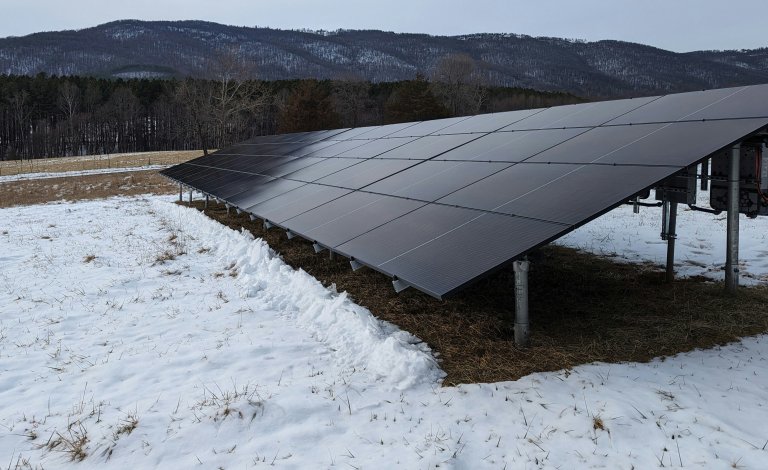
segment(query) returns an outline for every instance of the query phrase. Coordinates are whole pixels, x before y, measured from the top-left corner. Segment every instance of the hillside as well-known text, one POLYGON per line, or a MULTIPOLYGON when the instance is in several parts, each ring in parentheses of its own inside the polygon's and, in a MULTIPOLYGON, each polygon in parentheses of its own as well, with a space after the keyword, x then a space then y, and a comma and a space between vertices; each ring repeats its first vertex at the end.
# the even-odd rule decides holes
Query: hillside
POLYGON ((260 78, 269 79, 360 77, 376 82, 410 79, 418 72, 428 73, 439 59, 450 54, 467 53, 478 62, 489 84, 569 92, 588 97, 635 96, 768 82, 768 48, 740 51, 702 51, 681 54, 639 44, 616 41, 591 42, 508 34, 480 34, 460 36, 432 36, 420 34, 402 34, 372 30, 365 31, 343 30, 333 32, 295 31, 227 26, 201 21, 156 22, 125 20, 76 31, 49 32, 0 39, 0 73, 33 75, 41 72, 60 75, 89 75, 130 78, 140 77, 205 76, 207 60, 226 49, 234 48, 257 63, 260 78))

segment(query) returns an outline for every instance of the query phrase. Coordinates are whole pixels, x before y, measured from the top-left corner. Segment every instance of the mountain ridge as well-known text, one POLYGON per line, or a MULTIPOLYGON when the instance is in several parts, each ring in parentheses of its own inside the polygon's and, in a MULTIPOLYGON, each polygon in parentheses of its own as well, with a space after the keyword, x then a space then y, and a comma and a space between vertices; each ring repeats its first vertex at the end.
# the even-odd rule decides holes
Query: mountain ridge
POLYGON ((418 73, 428 74, 443 57, 454 54, 466 54, 473 58, 485 81, 491 85, 530 88, 547 91, 562 91, 595 98, 635 96, 764 83, 768 82, 768 48, 677 53, 652 46, 616 40, 591 41, 548 37, 535 37, 512 33, 477 33, 453 36, 439 36, 420 33, 399 33, 376 30, 284 30, 261 27, 230 26, 201 20, 167 21, 119 20, 88 28, 36 33, 0 39, 0 74, 33 75, 42 72, 53 75, 90 75, 117 78, 138 78, 207 76, 206 63, 222 50, 236 48, 238 54, 256 64, 259 78, 271 80, 304 78, 333 79, 354 77, 377 82, 411 79, 418 73))

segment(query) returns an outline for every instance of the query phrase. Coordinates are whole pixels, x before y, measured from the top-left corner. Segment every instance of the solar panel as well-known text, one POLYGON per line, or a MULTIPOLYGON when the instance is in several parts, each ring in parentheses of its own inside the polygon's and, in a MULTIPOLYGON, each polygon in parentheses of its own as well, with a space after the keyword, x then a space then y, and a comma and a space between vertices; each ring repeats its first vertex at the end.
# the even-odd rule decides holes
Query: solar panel
POLYGON ((439 298, 453 293, 665 180, 673 174, 718 152, 768 126, 768 84, 662 96, 582 104, 419 122, 259 137, 161 172, 168 177, 221 199, 248 212, 423 291, 439 298))

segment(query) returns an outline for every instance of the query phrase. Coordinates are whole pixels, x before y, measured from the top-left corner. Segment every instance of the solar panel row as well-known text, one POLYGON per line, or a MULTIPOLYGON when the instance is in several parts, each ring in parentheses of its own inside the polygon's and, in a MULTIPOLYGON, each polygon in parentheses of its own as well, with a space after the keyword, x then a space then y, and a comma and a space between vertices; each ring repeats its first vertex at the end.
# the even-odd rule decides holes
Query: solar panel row
POLYGON ((382 272, 437 297, 448 295, 531 250, 569 231, 688 166, 768 125, 768 85, 604 102, 382 126, 259 137, 164 171, 165 175, 382 272))

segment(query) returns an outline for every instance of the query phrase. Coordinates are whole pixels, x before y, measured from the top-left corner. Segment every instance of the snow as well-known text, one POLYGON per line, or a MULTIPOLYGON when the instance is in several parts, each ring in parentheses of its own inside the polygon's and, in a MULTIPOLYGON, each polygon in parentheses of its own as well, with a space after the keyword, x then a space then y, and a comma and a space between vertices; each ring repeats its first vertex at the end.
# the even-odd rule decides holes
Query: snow
POLYGON ((82 176, 100 174, 116 173, 142 171, 158 171, 169 167, 171 165, 144 165, 133 167, 123 167, 96 169, 59 172, 48 172, 26 173, 11 175, 0 176, 0 183, 24 180, 49 179, 54 178, 82 176))
MULTIPOLYGON (((661 240, 661 208, 641 208, 639 214, 633 214, 633 206, 622 206, 559 239, 556 243, 630 262, 650 262, 662 265, 666 263, 666 242, 661 240)), ((717 216, 694 211, 683 205, 678 205, 675 271, 681 277, 703 276, 716 280, 723 280, 726 254, 726 213, 717 216)), ((752 285, 768 283, 768 217, 750 219, 742 215, 740 219, 740 231, 739 252, 741 284, 752 285)), ((708 207, 709 191, 698 191, 697 203, 701 207, 708 207)))
MULTIPOLYGON (((196 211, 172 203, 173 197, 150 196, 0 209, 0 458, 8 468, 257 468, 265 465, 286 468, 649 468, 654 467, 719 468, 763 468, 768 456, 768 339, 763 335, 709 351, 697 351, 645 364, 590 364, 567 371, 534 374, 514 382, 440 387, 443 374, 429 349, 413 336, 377 319, 342 293, 324 287, 305 272, 288 267, 263 241, 217 224, 196 211), (79 440, 83 443, 83 461, 72 445, 79 440)), ((681 227, 714 245, 720 228, 709 229, 711 216, 695 215, 681 227)), ((622 248, 628 228, 613 225, 617 236, 590 246, 622 248)), ((637 232, 648 239, 659 229, 650 220, 637 232)), ((615 224, 633 225, 637 221, 611 213, 615 224)), ((631 243, 638 256, 653 244, 631 243)), ((593 229, 582 227, 581 241, 593 229)))

